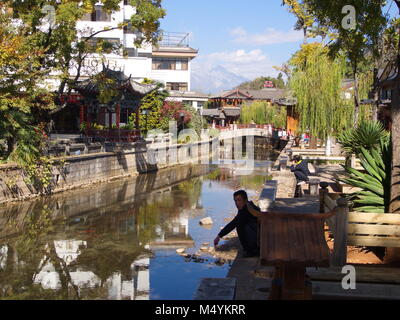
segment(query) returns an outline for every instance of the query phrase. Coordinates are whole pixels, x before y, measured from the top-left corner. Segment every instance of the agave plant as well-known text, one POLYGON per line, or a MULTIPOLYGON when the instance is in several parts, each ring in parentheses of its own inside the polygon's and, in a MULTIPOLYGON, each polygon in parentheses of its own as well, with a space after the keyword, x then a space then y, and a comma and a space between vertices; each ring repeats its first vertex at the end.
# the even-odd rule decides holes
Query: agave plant
POLYGON ((342 165, 348 174, 348 178, 339 178, 338 180, 354 187, 362 188, 362 190, 349 195, 349 199, 353 200, 357 211, 366 212, 372 212, 381 213, 388 212, 390 201, 391 171, 391 145, 390 141, 381 141, 378 147, 368 150, 363 147, 360 147, 360 156, 361 164, 364 170, 357 170, 348 166, 342 165))
POLYGON ((349 129, 338 135, 337 139, 342 146, 343 150, 348 154, 353 154, 360 155, 362 148, 369 150, 376 148, 376 150, 380 148, 381 143, 387 143, 389 140, 389 134, 385 130, 381 122, 375 121, 368 121, 360 123, 358 127, 349 129))

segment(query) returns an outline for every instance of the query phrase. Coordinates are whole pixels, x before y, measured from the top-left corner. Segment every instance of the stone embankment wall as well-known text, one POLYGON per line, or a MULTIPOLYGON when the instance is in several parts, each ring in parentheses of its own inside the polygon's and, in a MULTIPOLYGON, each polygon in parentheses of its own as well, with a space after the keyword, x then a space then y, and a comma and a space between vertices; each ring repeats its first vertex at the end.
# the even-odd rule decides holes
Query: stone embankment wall
MULTIPOLYGON (((153 144, 150 149, 146 144, 111 144, 106 147, 105 152, 92 154, 72 156, 59 159, 66 162, 62 165, 54 165, 52 171, 52 192, 55 193, 89 185, 95 183, 109 181, 128 176, 132 176, 178 165, 192 163, 208 163, 210 158, 214 155, 218 155, 219 149, 219 139, 200 142, 189 144, 179 145, 153 144)), ((38 192, 34 188, 28 181, 27 177, 17 165, 8 164, 0 166, 0 203, 26 199, 38 196, 38 192)))
MULTIPOLYGON (((86 219, 99 219, 115 212, 115 203, 119 203, 119 210, 118 215, 123 215, 130 214, 131 210, 147 204, 163 203, 171 194, 173 186, 189 179, 206 175, 210 170, 210 166, 192 166, 191 164, 162 169, 156 172, 123 179, 103 184, 98 184, 88 188, 78 189, 60 193, 39 200, 35 199, 25 201, 21 201, 8 205, 0 206, 0 238, 11 236, 20 233, 28 221, 27 217, 34 212, 41 212, 44 210, 51 212, 51 220, 72 219, 83 219, 86 223, 86 219)), ((191 203, 182 203, 180 208, 185 208, 191 203)))
POLYGON ((274 165, 273 170, 270 174, 273 176, 273 180, 277 180, 277 189, 276 198, 293 198, 295 193, 296 181, 294 174, 290 171, 289 167, 290 163, 290 158, 288 150, 292 147, 294 141, 288 141, 288 142, 279 155, 274 165), (280 170, 281 161, 286 161, 286 170, 280 170))

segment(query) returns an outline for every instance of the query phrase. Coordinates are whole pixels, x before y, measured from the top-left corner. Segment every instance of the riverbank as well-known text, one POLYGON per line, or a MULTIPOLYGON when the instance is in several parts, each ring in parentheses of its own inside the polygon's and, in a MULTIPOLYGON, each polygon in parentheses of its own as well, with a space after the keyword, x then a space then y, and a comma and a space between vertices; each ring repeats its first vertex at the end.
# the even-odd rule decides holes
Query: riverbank
MULTIPOLYGON (((269 294, 274 270, 273 267, 260 265, 259 257, 243 258, 240 244, 237 238, 233 238, 222 245, 221 248, 216 250, 216 255, 220 249, 222 253, 225 251, 224 246, 229 247, 230 257, 235 256, 232 266, 227 274, 227 278, 236 278, 236 287, 235 300, 266 300, 269 294)), ((289 170, 279 171, 279 163, 281 158, 286 156, 284 149, 275 164, 272 174, 274 180, 278 182, 278 186, 276 198, 287 206, 294 194, 295 184, 295 179, 293 174, 289 170)), ((357 265, 382 266, 380 267, 389 266, 384 264, 382 256, 372 251, 362 247, 347 246, 347 263, 357 265)), ((315 167, 315 174, 321 181, 325 181, 331 184, 330 188, 334 188, 335 175, 343 173, 343 168, 339 165, 326 165, 322 164, 315 167)), ((306 213, 313 212, 319 212, 319 197, 305 198, 301 206, 294 209, 298 212, 302 212, 306 213)), ((328 232, 325 232, 325 237, 329 248, 333 253, 333 240, 329 238, 328 232)), ((314 298, 319 298, 317 293, 314 298)))
MULTIPOLYGON (((44 178, 49 180, 49 194, 54 194, 81 188, 86 188, 95 184, 108 182, 155 171, 187 164, 208 163, 211 158, 219 153, 219 139, 206 141, 201 141, 193 143, 169 145, 165 144, 156 144, 149 146, 143 142, 134 144, 122 143, 109 144, 104 152, 56 158, 52 158, 53 164, 50 168, 50 174, 44 178)), ((17 164, 2 164, 0 168, 0 204, 31 199, 44 195, 32 181, 35 177, 29 177, 17 164)))

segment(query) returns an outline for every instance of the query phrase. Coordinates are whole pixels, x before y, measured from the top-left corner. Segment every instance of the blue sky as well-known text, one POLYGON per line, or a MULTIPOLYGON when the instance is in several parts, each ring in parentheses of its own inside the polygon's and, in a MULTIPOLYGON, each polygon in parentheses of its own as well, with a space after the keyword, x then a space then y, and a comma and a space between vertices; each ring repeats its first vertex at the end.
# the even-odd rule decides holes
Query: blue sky
MULTIPOLYGON (((203 72, 217 66, 221 65, 231 72, 246 78, 252 79, 258 76, 277 75, 277 71, 272 66, 281 65, 288 60, 293 53, 298 50, 303 38, 302 32, 292 30, 297 18, 288 12, 286 7, 281 6, 282 0, 251 0, 247 1, 229 0, 163 0, 163 6, 167 11, 167 15, 161 22, 161 28, 166 31, 175 32, 191 32, 190 44, 192 48, 199 49, 199 56, 193 60, 193 72, 203 72)), ((394 3, 390 11, 394 14, 397 8, 394 3)))

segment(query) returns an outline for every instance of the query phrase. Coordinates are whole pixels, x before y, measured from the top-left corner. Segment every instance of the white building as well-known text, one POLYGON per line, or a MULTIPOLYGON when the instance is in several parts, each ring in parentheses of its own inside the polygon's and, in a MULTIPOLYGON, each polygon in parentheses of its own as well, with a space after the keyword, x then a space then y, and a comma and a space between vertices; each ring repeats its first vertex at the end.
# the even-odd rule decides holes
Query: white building
MULTIPOLYGON (((132 32, 127 26, 122 29, 117 28, 119 24, 129 21, 131 16, 137 11, 126 0, 120 2, 120 10, 107 15, 102 9, 101 3, 96 4, 94 13, 84 15, 83 19, 77 23, 78 36, 83 37, 87 37, 96 32, 107 29, 109 30, 97 34, 89 41, 94 44, 101 40, 117 44, 121 44, 122 48, 118 54, 105 54, 106 63, 111 69, 123 71, 127 76, 131 76, 135 80, 140 81, 146 78, 154 79, 165 84, 166 88, 170 90, 190 91, 190 82, 191 60, 197 56, 198 51, 189 47, 189 34, 185 33, 164 33, 164 36, 158 47, 146 43, 140 48, 136 48, 134 44, 135 39, 141 35, 136 32, 132 32)), ((89 75, 102 71, 102 65, 101 58, 98 54, 85 59, 82 77, 83 80, 89 75)), ((72 75, 75 72, 71 70, 72 75)))

